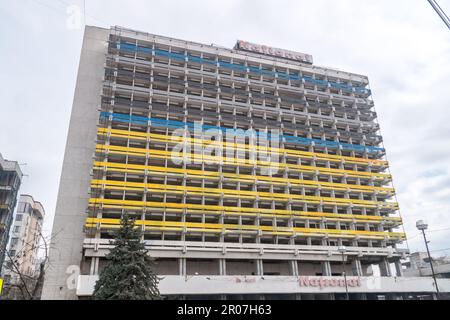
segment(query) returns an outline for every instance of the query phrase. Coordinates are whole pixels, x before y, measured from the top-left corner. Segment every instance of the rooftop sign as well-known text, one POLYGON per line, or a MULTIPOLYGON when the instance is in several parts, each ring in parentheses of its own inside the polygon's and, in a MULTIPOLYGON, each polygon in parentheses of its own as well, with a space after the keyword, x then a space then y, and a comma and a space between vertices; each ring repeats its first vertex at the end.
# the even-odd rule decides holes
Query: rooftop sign
POLYGON ((293 60, 311 64, 313 63, 313 59, 312 55, 281 49, 267 46, 263 45, 254 44, 246 41, 238 40, 236 44, 234 49, 241 50, 263 54, 293 60))

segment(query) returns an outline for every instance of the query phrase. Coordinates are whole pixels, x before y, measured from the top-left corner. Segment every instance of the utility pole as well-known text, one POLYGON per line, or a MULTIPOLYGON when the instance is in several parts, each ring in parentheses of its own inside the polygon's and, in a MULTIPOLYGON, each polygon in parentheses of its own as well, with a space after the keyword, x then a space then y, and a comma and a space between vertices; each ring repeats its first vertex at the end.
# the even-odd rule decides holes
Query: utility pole
POLYGON ((432 277, 433 277, 436 289, 437 297, 439 300, 440 294, 433 265, 432 260, 430 253, 426 236, 425 231, 428 227, 428 224, 426 223, 422 220, 418 220, 416 223, 416 227, 422 232, 424 239, 428 256, 430 265, 431 267, 432 277))

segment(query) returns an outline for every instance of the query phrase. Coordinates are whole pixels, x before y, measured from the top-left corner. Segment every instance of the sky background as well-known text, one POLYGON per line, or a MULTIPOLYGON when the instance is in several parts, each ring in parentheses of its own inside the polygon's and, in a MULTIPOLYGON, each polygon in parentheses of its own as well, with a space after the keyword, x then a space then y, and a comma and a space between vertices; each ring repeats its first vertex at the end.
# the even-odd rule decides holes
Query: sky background
MULTIPOLYGON (((368 75, 391 170, 411 251, 424 250, 423 240, 414 226, 417 219, 425 219, 429 224, 428 238, 434 255, 450 254, 450 98, 450 32, 426 0, 268 0, 150 1, 86 0, 86 15, 83 15, 83 0, 1 0, 0 5, 0 83, 2 101, 0 108, 0 151, 5 158, 23 163, 24 177, 20 192, 29 194, 43 203, 46 210, 45 232, 50 233, 55 208, 83 35, 83 23, 109 28, 116 25, 162 35, 232 48, 237 39, 313 54, 315 64, 368 75)), ((450 0, 437 0, 443 9, 450 15, 450 0)))

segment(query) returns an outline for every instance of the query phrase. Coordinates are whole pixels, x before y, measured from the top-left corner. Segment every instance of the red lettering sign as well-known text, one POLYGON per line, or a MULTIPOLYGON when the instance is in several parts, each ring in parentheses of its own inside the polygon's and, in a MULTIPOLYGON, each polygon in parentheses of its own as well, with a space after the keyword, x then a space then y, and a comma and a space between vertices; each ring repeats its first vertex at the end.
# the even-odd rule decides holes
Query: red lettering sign
POLYGON ((347 278, 346 283, 343 278, 319 277, 299 276, 299 285, 305 287, 321 287, 319 288, 328 287, 345 287, 347 281, 347 286, 354 287, 361 287, 361 278, 347 278))
POLYGON ((238 40, 235 49, 245 50, 264 54, 274 56, 295 60, 312 64, 313 63, 313 59, 311 55, 281 49, 277 48, 269 47, 268 46, 255 44, 240 40, 238 40))

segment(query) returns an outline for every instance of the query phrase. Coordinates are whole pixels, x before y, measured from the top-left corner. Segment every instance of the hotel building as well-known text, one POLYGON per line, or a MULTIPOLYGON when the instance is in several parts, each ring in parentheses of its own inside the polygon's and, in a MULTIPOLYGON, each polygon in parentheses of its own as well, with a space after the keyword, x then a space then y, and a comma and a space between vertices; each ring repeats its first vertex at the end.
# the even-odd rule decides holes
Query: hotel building
MULTIPOLYGON (((351 299, 401 296, 405 290, 403 280, 400 260, 408 251, 397 247, 405 240, 388 166, 367 76, 314 65, 310 55, 240 41, 231 49, 165 37, 118 27, 109 29, 86 27, 59 192, 53 232, 54 236, 42 299, 72 299, 89 297, 110 248, 111 231, 118 227, 121 215, 127 213, 136 217, 150 255, 157 259, 156 271, 162 278, 160 292, 169 298, 342 299, 348 289, 351 299)), ((416 291, 429 292, 434 290, 431 279, 410 280, 416 291)))

